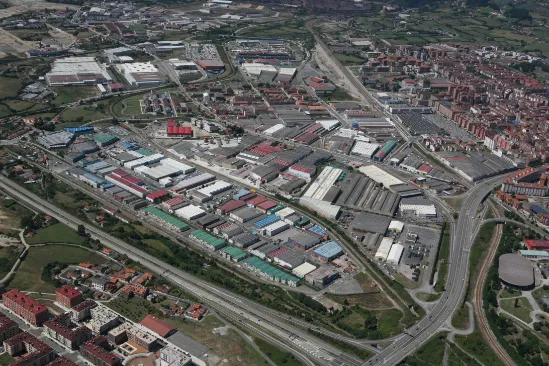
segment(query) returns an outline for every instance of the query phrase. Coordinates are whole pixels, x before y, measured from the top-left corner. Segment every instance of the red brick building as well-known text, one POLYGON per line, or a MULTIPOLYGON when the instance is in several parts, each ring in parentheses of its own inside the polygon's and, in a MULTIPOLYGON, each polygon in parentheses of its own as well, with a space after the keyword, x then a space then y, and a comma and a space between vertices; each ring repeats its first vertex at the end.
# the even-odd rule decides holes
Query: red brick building
POLYGON ((21 332, 21 331, 16 322, 11 319, 3 314, 0 314, 0 342, 2 342, 12 337, 21 332))
POLYGON ((94 365, 99 366, 114 366, 121 365, 121 359, 116 355, 108 350, 107 348, 109 345, 106 337, 102 336, 97 336, 82 345, 80 349, 80 354, 90 362, 94 365))
POLYGON ((71 308, 75 306, 83 301, 82 294, 81 292, 68 285, 66 285, 56 290, 56 301, 66 307, 71 308))
POLYGON ((16 335, 9 339, 4 341, 4 346, 5 350, 9 355, 14 356, 25 354, 15 362, 10 365, 13 366, 42 366, 55 359, 56 354, 51 347, 29 333, 25 332, 16 335))
POLYGON ((5 307, 24 320, 35 326, 41 326, 49 317, 49 313, 47 307, 41 304, 35 300, 16 289, 12 289, 2 295, 2 302, 5 307))

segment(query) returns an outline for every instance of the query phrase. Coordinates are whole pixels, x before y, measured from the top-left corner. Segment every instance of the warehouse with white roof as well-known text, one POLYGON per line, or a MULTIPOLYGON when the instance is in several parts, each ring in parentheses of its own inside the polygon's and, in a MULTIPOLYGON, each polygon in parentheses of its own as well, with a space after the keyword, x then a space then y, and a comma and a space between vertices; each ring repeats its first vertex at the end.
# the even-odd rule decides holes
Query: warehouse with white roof
POLYGON ((393 244, 393 238, 389 237, 384 237, 381 242, 376 252, 375 257, 378 261, 382 262, 386 261, 389 255, 391 248, 393 244))
MULTIPOLYGON (((150 178, 158 181, 159 180, 166 177, 171 177, 182 174, 187 174, 193 172, 195 168, 182 163, 170 158, 165 159, 161 160, 158 164, 153 167, 146 167, 139 172, 143 174, 150 178)), ((134 169, 137 171, 139 169, 134 169)))
POLYGON ((159 153, 158 153, 148 156, 144 156, 138 159, 130 161, 124 163, 124 167, 126 167, 132 170, 136 168, 144 165, 148 165, 156 163, 163 159, 164 159, 164 155, 159 153))
POLYGON ((286 230, 290 227, 290 225, 284 221, 278 221, 264 228, 266 235, 271 236, 277 235, 278 234, 286 230))
POLYGON ((277 216, 282 220, 284 220, 295 213, 295 210, 289 207, 286 207, 281 210, 274 213, 277 216))
POLYGON ((293 274, 299 278, 303 278, 308 274, 315 270, 317 267, 314 265, 307 262, 304 263, 296 267, 292 270, 292 274, 293 274))
POLYGON ((324 198, 327 193, 337 180, 343 171, 341 169, 330 167, 332 166, 326 166, 324 169, 313 182, 303 196, 304 197, 308 197, 320 200, 324 198))
POLYGON ((229 183, 224 181, 218 180, 213 184, 197 190, 197 192, 206 196, 210 197, 230 189, 233 186, 229 183))
POLYGON ((375 143, 371 143, 363 141, 356 141, 350 153, 352 155, 365 156, 363 157, 371 158, 374 154, 379 148, 380 145, 375 143))
POLYGON ((286 127, 282 124, 277 124, 269 128, 262 132, 266 135, 270 136, 274 134, 276 132, 286 127))
POLYGON ((366 175, 371 179, 378 183, 382 183, 385 188, 389 189, 392 185, 404 184, 404 182, 375 165, 370 165, 366 166, 361 166, 359 169, 360 172, 366 175))
POLYGON ((395 265, 399 265, 404 250, 404 246, 402 244, 396 243, 391 246, 391 249, 387 257, 387 263, 395 265))
POLYGON ((193 205, 189 205, 184 207, 183 207, 174 211, 175 215, 188 221, 190 220, 194 220, 202 216, 204 216, 206 212, 201 208, 199 206, 193 205))

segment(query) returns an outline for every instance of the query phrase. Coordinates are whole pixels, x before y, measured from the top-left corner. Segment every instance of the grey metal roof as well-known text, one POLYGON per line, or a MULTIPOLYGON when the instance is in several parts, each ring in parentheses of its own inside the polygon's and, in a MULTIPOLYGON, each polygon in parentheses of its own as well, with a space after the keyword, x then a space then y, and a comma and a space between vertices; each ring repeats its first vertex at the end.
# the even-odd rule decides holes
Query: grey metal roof
POLYGON ((508 254, 504 254, 499 257, 499 278, 512 285, 523 287, 528 287, 533 285, 535 280, 534 275, 534 265, 526 258, 517 254, 509 253, 508 254))

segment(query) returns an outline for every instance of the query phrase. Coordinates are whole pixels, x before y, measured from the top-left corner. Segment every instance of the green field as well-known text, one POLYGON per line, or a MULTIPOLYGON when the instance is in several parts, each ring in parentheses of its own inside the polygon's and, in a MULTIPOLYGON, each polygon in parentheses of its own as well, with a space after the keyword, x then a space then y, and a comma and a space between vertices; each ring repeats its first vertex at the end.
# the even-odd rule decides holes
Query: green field
POLYGON ((155 249, 161 251, 165 252, 170 255, 174 255, 173 254, 169 248, 161 241, 157 239, 144 239, 143 242, 155 249))
POLYGON ((532 322, 532 318, 530 317, 530 313, 534 310, 527 298, 521 297, 517 299, 501 299, 500 304, 501 308, 511 314, 528 324, 528 323, 532 322), (515 307, 515 301, 518 300, 517 307, 515 307))
POLYGON ((0 86, 1 84, 0 92, 0 100, 8 97, 14 97, 18 95, 18 93, 22 86, 22 82, 16 78, 0 76, 0 86))
POLYGON ((66 86, 62 87, 53 87, 52 90, 58 95, 52 102, 52 104, 57 105, 72 103, 77 102, 80 100, 98 95, 98 89, 94 86, 66 86))
POLYGON ((466 329, 468 328, 470 319, 469 318, 469 308, 465 305, 459 307, 457 311, 453 314, 452 321, 452 326, 453 326, 458 329, 466 329))
POLYGON ((86 240, 86 238, 78 235, 77 233, 68 227, 61 223, 57 223, 44 228, 39 230, 30 238, 26 239, 29 244, 52 243, 62 243, 79 244, 83 244, 86 240))
POLYGON ((334 53, 334 56, 344 65, 355 65, 364 63, 366 60, 362 58, 355 55, 348 55, 340 53, 334 53))
POLYGON ((9 365, 16 361, 16 360, 7 353, 2 353, 4 354, 0 355, 0 365, 9 365))
POLYGON ((517 290, 510 288, 506 288, 501 292, 500 297, 501 299, 515 297, 521 296, 522 294, 523 293, 519 290, 517 290))
POLYGON ((76 108, 68 108, 60 115, 61 119, 68 125, 77 126, 79 122, 81 124, 92 121, 101 119, 110 118, 109 116, 91 107, 80 107, 76 108))
POLYGON ((419 349, 414 355, 407 358, 405 363, 408 365, 442 365, 446 346, 446 333, 437 335, 432 338, 419 349))
POLYGON ((10 100, 3 103, 5 103, 11 109, 15 111, 21 111, 29 109, 34 106, 35 106, 35 103, 25 101, 21 100, 10 100))
POLYGON ((23 291, 29 291, 53 293, 56 288, 51 284, 44 282, 41 277, 43 268, 49 263, 58 262, 68 264, 77 264, 83 262, 88 262, 94 264, 102 264, 107 261, 104 257, 82 248, 59 245, 46 245, 48 246, 31 247, 24 261, 23 261, 9 285, 10 288, 17 288, 23 291))
POLYGON ((281 366, 298 366, 303 365, 294 355, 288 352, 283 351, 279 348, 261 339, 254 339, 254 341, 261 351, 271 359, 276 365, 281 366))
POLYGON ((419 300, 427 302, 432 302, 437 300, 441 297, 441 293, 432 294, 420 292, 421 293, 417 293, 416 296, 419 300))
POLYGON ((465 351, 476 358, 485 365, 496 366, 503 365, 497 356, 494 352, 485 342, 481 334, 477 329, 471 334, 466 336, 456 335, 455 338, 455 342, 465 351))
POLYGON ((449 225, 445 225, 443 231, 437 258, 438 262, 437 277, 437 281, 434 289, 438 292, 442 292, 445 288, 448 269, 449 254, 450 248, 450 229, 449 225))

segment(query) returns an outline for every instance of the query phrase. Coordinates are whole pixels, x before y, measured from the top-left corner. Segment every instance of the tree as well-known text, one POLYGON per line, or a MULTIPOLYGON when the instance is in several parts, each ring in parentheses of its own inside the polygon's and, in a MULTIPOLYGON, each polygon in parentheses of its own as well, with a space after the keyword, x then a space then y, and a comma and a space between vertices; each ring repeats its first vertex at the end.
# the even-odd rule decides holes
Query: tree
POLYGON ((86 232, 84 225, 80 224, 79 226, 78 224, 77 234, 80 236, 85 236, 87 235, 86 232))

